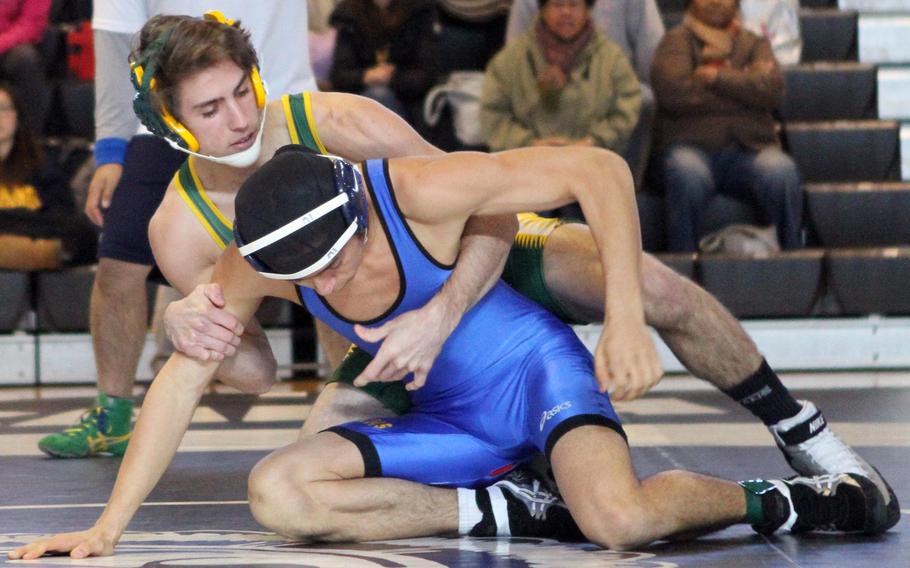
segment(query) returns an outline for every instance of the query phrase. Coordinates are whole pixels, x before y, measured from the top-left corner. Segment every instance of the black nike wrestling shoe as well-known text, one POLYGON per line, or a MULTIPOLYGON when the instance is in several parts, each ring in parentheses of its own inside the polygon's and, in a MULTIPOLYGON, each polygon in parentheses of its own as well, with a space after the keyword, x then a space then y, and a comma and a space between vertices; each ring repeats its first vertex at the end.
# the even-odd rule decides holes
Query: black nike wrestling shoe
POLYGON ((878 534, 886 531, 897 523, 900 517, 900 510, 890 506, 897 501, 892 495, 888 505, 876 485, 867 478, 854 474, 840 474, 809 477, 796 477, 786 480, 751 481, 741 483, 745 488, 753 493, 761 496, 765 522, 751 525, 760 534, 770 534, 780 530, 796 533, 815 531, 878 534))

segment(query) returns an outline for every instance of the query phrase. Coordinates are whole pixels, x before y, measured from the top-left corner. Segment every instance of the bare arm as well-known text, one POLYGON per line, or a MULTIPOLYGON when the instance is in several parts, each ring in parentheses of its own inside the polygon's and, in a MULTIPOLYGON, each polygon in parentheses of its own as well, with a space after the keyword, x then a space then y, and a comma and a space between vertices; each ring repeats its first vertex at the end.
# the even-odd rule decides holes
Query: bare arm
MULTIPOLYGON (((218 366, 217 362, 198 362, 175 352, 160 371, 147 394, 109 502, 97 524, 109 534, 120 535, 139 506, 157 482, 176 452, 205 388, 214 376, 218 366)), ((273 283, 264 282, 238 255, 235 247, 231 247, 216 267, 213 280, 222 284, 227 302, 226 309, 243 322, 252 318, 264 294, 277 286, 273 283)))
POLYGON ((186 358, 179 354, 172 355, 148 390, 128 448, 121 464, 113 490, 104 511, 91 529, 81 532, 61 534, 38 540, 9 553, 10 559, 34 559, 47 552, 69 553, 73 558, 110 555, 130 520, 156 484, 172 459, 189 425, 195 408, 216 367, 214 363, 202 364, 186 358))
POLYGON ((624 161, 612 152, 591 148, 525 148, 492 155, 473 153, 455 154, 436 159, 393 160, 390 169, 404 213, 413 222, 434 225, 458 224, 465 215, 499 214, 511 211, 552 209, 573 201, 579 202, 595 238, 604 272, 606 290, 604 332, 597 350, 597 374, 603 388, 609 387, 615 375, 639 377, 656 381, 660 374, 660 367, 653 344, 644 327, 644 316, 640 288, 640 237, 632 178, 624 161))
POLYGON ((109 205, 120 178, 128 140, 136 133, 139 122, 131 108, 133 90, 128 80, 129 72, 128 62, 130 34, 113 32, 98 29, 94 30, 94 53, 96 66, 95 93, 95 156, 97 168, 91 180, 85 205, 85 212, 94 223, 102 227, 104 211, 109 205))
POLYGON ((220 286, 209 284, 220 250, 191 212, 172 190, 170 191, 149 224, 149 237, 158 267, 171 284, 186 297, 168 307, 164 317, 169 336, 179 351, 201 361, 213 360, 221 362, 216 374, 219 379, 243 392, 256 393, 267 391, 275 379, 276 363, 264 332, 253 317, 246 326, 223 308, 225 303, 220 286))
MULTIPOLYGON (((110 554, 134 514, 157 483, 172 459, 190 423, 194 411, 206 386, 214 375, 217 367, 217 362, 202 363, 174 353, 154 381, 146 396, 127 451, 122 463, 108 504, 91 530, 75 533, 66 533, 34 542, 10 553, 11 558, 35 558, 47 551, 67 552, 77 558, 110 554)), ((265 281, 254 272, 238 254, 235 247, 230 247, 215 270, 213 279, 222 285, 227 303, 227 309, 243 322, 252 317, 264 294, 291 297, 290 284, 265 281)))
POLYGON ((450 309, 457 311, 457 319, 452 326, 452 330, 456 327, 463 314, 488 292, 500 277, 517 231, 518 223, 514 214, 493 216, 476 216, 469 218, 461 243, 458 264, 441 291, 432 301, 449 304, 450 309))
POLYGON ((442 154, 440 150, 425 140, 404 120, 377 102, 361 96, 341 93, 313 92, 311 96, 314 119, 321 141, 330 153, 342 156, 355 163, 369 159, 442 154))

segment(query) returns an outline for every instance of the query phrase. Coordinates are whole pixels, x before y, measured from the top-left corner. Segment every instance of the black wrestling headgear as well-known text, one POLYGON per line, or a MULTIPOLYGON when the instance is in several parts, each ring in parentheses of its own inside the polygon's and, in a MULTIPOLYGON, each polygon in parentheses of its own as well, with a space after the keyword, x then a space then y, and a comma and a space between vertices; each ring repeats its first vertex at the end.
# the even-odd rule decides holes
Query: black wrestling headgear
POLYGON ((365 188, 361 175, 351 163, 339 157, 318 154, 301 145, 288 145, 279 149, 273 157, 243 183, 235 199, 234 235, 241 254, 261 275, 274 279, 297 280, 311 275, 325 268, 354 235, 366 233, 366 213, 365 188))

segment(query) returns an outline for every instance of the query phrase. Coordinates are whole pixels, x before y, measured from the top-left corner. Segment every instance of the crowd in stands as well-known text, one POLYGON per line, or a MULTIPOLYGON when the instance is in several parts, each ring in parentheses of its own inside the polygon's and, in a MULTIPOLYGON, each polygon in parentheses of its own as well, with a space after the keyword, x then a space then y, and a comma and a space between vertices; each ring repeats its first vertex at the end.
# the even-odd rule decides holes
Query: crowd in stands
POLYGON ((74 194, 57 153, 48 152, 43 140, 44 128, 51 100, 47 72, 39 46, 46 31, 52 0, 12 0, 0 3, 0 269, 29 271, 55 269, 94 262, 97 236, 87 218, 78 211, 74 194))
MULTIPOLYGON (((714 195, 728 195, 752 206, 768 227, 774 248, 792 249, 802 246, 802 193, 799 173, 793 160, 782 151, 776 130, 776 115, 782 103, 783 81, 780 65, 798 63, 801 49, 797 0, 726 0, 720 3, 688 0, 683 20, 667 33, 656 0, 444 0, 434 6, 425 0, 326 0, 310 4, 314 67, 328 69, 321 77, 324 88, 360 93, 380 101, 409 120, 420 132, 445 149, 478 148, 493 151, 536 145, 596 145, 618 152, 627 159, 638 188, 662 194, 669 250, 692 253, 700 249, 702 217, 714 195), (440 138, 421 111, 421 102, 433 84, 445 83, 450 71, 483 73, 482 80, 446 84, 453 113, 470 112, 478 132, 440 138), (361 21, 372 23, 358 29, 353 6, 361 21)), ((578 209, 570 207, 552 214, 578 216, 578 209)))
MULTIPOLYGON (((488 149, 493 151, 535 145, 597 145, 626 156, 639 188, 663 195, 669 248, 674 251, 698 251, 700 218, 714 194, 727 194, 752 204, 768 225, 774 225, 782 249, 801 246, 802 197, 797 166, 781 149, 774 122, 782 97, 781 65, 800 61, 798 0, 726 0, 730 13, 718 13, 716 1, 688 0, 683 22, 667 31, 655 0, 309 0, 310 56, 321 89, 357 93, 377 100, 410 121, 423 135, 444 149, 488 149), (434 85, 444 85, 452 72, 469 72, 477 76, 464 96, 473 104, 469 122, 476 131, 468 144, 453 135, 451 122, 430 126, 424 102, 434 85)), ((57 268, 91 261, 96 245, 70 188, 73 163, 61 174, 61 102, 50 83, 67 77, 65 49, 53 49, 49 28, 68 16, 90 18, 90 0, 8 0, 0 3, 0 224, 0 269, 57 268)))
POLYGON ((597 145, 623 154, 639 186, 663 194, 669 249, 688 253, 699 249, 701 217, 713 195, 724 193, 754 206, 765 223, 774 226, 782 249, 801 246, 802 193, 796 164, 781 150, 774 119, 782 103, 783 79, 779 65, 797 63, 801 50, 797 0, 708 2, 693 0, 686 3, 686 17, 667 35, 656 0, 445 0, 434 9, 424 0, 357 0, 365 20, 381 23, 380 32, 356 32, 350 17, 353 0, 344 0, 335 6, 328 0, 311 13, 314 29, 321 30, 320 19, 335 29, 335 54, 326 87, 364 94, 386 103, 444 149, 461 149, 458 138, 436 138, 419 111, 421 97, 449 71, 485 70, 481 91, 458 94, 480 99, 476 119, 483 148, 493 151, 536 145, 597 145), (410 56, 398 62, 393 60, 405 39, 409 40, 410 56), (499 50, 485 49, 499 38, 499 50), (383 42, 383 33, 397 40, 383 42))
POLYGON ((669 246, 672 251, 689 252, 697 249, 700 221, 712 196, 718 193, 732 194, 755 202, 768 222, 776 227, 780 244, 785 248, 799 247, 802 212, 802 198, 799 175, 794 161, 780 150, 773 114, 783 103, 783 77, 768 40, 744 29, 736 13, 736 2, 728 0, 728 10, 716 8, 717 4, 692 0, 682 24, 666 34, 655 55, 652 70, 652 82, 658 103, 657 133, 660 171, 663 181, 669 246))

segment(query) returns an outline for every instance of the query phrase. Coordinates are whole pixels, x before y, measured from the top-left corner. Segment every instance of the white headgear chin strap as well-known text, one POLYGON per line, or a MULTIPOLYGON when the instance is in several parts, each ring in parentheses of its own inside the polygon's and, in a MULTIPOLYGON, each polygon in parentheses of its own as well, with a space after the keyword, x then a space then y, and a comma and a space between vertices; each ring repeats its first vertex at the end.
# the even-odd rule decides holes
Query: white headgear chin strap
MULTIPOLYGON (((301 216, 274 230, 248 244, 241 246, 238 250, 242 256, 246 257, 283 239, 347 203, 349 199, 347 194, 342 193, 327 201, 301 216)), ((311 265, 295 273, 287 274, 259 272, 262 276, 272 279, 285 280, 296 280, 304 278, 321 270, 328 265, 354 235, 359 227, 356 218, 322 257, 311 265)))
MULTIPOLYGON (((168 138, 165 138, 170 145, 174 148, 185 153, 219 164, 225 165, 236 168, 245 168, 253 165, 260 157, 265 120, 267 112, 268 104, 262 107, 261 117, 259 126, 254 143, 248 148, 242 151, 226 156, 219 157, 197 153, 189 150, 180 146, 174 141, 168 138)), ((263 86, 267 97, 268 90, 266 85, 263 81, 263 86)))

